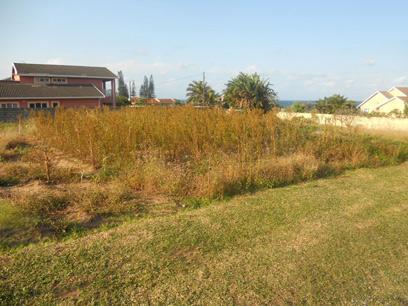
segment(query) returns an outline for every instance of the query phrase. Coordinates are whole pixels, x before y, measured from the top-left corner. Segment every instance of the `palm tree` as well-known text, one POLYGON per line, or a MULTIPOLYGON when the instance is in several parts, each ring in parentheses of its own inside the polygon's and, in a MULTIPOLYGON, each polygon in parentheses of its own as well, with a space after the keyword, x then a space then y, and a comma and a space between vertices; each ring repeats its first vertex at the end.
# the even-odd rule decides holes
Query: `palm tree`
POLYGON ((271 85, 268 80, 263 79, 257 74, 246 74, 241 72, 238 76, 232 79, 227 83, 227 87, 225 91, 225 100, 240 108, 246 108, 251 109, 260 108, 266 111, 277 105, 277 94, 271 87, 271 85))
POLYGON ((201 81, 192 81, 188 86, 186 92, 187 90, 187 103, 189 103, 197 105, 204 105, 209 106, 217 104, 219 99, 219 95, 205 82, 201 81))

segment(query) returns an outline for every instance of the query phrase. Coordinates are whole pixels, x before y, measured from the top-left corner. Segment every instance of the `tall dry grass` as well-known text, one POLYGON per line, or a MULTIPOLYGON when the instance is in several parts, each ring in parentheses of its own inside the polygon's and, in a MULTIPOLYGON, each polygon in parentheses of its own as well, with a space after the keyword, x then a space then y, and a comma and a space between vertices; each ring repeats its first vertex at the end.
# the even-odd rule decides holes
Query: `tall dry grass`
POLYGON ((145 193, 166 195, 178 200, 190 197, 221 197, 227 194, 233 194, 261 187, 277 186, 321 176, 348 168, 366 166, 375 166, 403 161, 407 158, 407 145, 355 134, 352 129, 341 129, 328 126, 316 126, 303 119, 281 120, 272 112, 266 114, 256 111, 251 111, 240 113, 229 113, 219 109, 195 109, 191 107, 168 108, 152 107, 143 109, 103 110, 60 110, 52 117, 44 113, 34 119, 37 137, 47 144, 93 165, 99 172, 101 178, 119 179, 123 184, 145 193))

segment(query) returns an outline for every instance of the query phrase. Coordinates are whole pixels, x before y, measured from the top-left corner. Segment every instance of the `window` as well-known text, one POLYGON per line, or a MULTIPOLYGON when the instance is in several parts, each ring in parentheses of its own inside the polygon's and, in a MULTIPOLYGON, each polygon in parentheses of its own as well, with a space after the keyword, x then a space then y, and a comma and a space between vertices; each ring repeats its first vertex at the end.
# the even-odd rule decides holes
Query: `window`
POLYGON ((65 78, 52 78, 52 81, 50 81, 54 84, 65 84, 67 83, 67 79, 65 78))
POLYGON ((35 83, 44 84, 49 84, 50 82, 50 78, 48 77, 35 77, 34 80, 35 83))
POLYGON ((31 109, 44 109, 48 108, 48 104, 49 103, 40 101, 38 102, 30 102, 28 103, 28 107, 31 109))
POLYGON ((55 108, 60 106, 60 102, 58 101, 51 101, 51 104, 52 108, 55 108))
POLYGON ((0 108, 19 108, 19 103, 17 102, 0 102, 0 108))

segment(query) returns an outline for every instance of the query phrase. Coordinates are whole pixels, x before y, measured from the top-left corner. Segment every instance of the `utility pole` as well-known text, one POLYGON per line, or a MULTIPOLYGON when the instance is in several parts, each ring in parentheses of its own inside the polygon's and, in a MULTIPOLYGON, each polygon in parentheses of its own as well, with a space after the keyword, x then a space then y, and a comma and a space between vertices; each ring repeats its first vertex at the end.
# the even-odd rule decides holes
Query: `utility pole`
POLYGON ((129 81, 128 90, 128 95, 129 93, 128 98, 129 103, 131 100, 132 85, 132 81, 129 81))

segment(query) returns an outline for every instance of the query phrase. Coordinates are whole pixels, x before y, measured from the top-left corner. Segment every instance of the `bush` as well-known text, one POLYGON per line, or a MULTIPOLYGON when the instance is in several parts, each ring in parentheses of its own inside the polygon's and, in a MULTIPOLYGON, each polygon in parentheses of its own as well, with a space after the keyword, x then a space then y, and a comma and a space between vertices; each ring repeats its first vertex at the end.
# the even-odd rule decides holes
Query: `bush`
MULTIPOLYGON (((363 166, 374 166, 404 161, 408 148, 402 144, 389 142, 377 142, 370 138, 355 134, 351 129, 344 129, 328 126, 317 126, 304 119, 280 120, 273 111, 265 114, 260 111, 227 112, 222 109, 197 109, 187 106, 174 109, 155 107, 114 111, 104 110, 64 110, 57 112, 54 118, 44 115, 37 117, 35 122, 38 137, 51 146, 91 164, 100 169, 99 179, 105 182, 117 179, 138 192, 150 195, 164 195, 178 202, 190 197, 221 197, 226 194, 238 193, 261 187, 277 186, 315 177, 333 171, 363 166)), ((89 207, 98 207, 104 200, 102 196, 95 196, 95 202, 89 207)))
POLYGON ((305 113, 309 108, 307 104, 303 102, 296 102, 291 105, 290 110, 292 110, 294 112, 301 113, 305 113))
POLYGON ((17 138, 11 140, 5 145, 5 149, 7 150, 24 149, 32 146, 23 138, 17 138))
POLYGON ((117 105, 120 106, 125 106, 130 104, 130 102, 128 98, 124 96, 117 96, 116 99, 117 105))
POLYGON ((66 209, 70 202, 71 197, 64 193, 53 191, 44 191, 27 195, 19 201, 20 206, 24 212, 37 220, 36 225, 44 230, 51 230, 57 232, 65 231, 67 225, 63 218, 59 215, 66 209))
POLYGON ((355 113, 357 110, 354 102, 340 95, 334 95, 330 97, 324 97, 324 98, 317 101, 315 105, 316 110, 320 113, 329 114, 336 114, 334 113, 342 114, 346 114, 355 113))

